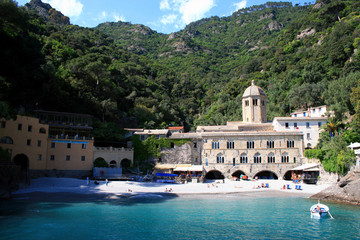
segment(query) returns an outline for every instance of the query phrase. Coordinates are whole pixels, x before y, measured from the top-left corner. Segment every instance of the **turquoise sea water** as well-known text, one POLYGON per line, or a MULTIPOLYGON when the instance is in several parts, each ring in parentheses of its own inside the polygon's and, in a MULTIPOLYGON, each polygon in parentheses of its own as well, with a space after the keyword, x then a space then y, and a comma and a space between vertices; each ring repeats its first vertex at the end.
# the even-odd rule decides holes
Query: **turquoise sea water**
POLYGON ((327 203, 335 219, 310 219, 309 207, 317 201, 301 198, 260 198, 252 197, 246 198, 234 195, 192 197, 178 198, 163 197, 158 195, 146 195, 129 198, 105 201, 81 202, 31 202, 25 199, 6 201, 0 203, 0 239, 196 239, 337 239, 360 239, 360 207, 341 204, 327 203))

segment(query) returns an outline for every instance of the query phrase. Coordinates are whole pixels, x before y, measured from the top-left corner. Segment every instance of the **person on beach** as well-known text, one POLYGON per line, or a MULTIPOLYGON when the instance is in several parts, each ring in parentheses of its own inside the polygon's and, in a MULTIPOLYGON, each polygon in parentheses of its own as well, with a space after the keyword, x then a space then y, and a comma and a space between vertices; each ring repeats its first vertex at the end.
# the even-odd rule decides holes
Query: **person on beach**
POLYGON ((91 184, 90 183, 89 177, 87 177, 87 185, 91 184))
POLYGON ((108 186, 108 179, 106 179, 106 180, 105 183, 106 181, 106 186, 108 186))

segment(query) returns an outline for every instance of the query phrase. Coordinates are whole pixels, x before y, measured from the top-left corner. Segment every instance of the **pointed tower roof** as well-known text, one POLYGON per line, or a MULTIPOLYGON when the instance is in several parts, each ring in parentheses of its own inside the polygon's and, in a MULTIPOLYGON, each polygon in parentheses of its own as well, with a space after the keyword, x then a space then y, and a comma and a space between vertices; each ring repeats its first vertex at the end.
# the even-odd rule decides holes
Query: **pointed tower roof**
POLYGON ((252 82, 251 86, 246 89, 242 97, 245 98, 243 97, 256 96, 266 96, 266 95, 263 89, 256 85, 255 84, 253 79, 252 82))

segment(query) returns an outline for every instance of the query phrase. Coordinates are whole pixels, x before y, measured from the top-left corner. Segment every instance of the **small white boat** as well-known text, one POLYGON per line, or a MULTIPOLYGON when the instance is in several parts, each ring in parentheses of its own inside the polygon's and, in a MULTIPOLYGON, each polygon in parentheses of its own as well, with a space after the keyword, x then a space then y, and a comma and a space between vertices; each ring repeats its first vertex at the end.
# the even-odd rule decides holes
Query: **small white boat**
POLYGON ((323 218, 332 217, 330 213, 329 208, 328 206, 320 203, 320 201, 317 202, 319 203, 312 206, 311 206, 310 210, 311 214, 311 218, 315 218, 319 219, 323 218))

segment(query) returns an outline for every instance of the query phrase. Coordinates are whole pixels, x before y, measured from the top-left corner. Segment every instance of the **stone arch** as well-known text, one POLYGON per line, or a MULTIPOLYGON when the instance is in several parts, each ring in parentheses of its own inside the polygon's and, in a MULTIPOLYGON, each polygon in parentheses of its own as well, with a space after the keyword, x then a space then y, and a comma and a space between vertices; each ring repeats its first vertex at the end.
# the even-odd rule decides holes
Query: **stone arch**
POLYGON ((258 177, 258 179, 273 179, 277 180, 278 178, 278 177, 274 172, 266 170, 262 171, 261 171, 254 175, 256 176, 253 177, 258 177))
POLYGON ((205 176, 205 178, 210 180, 219 179, 225 179, 224 175, 221 172, 217 170, 212 170, 208 172, 207 172, 205 176))
POLYGON ((46 134, 46 129, 42 127, 39 129, 39 133, 42 134, 46 134))
POLYGON ((108 164, 105 159, 101 157, 97 157, 94 161, 94 163, 93 161, 94 166, 101 167, 107 167, 108 165, 108 164))
POLYGON ((125 158, 121 160, 120 165, 122 169, 122 172, 125 174, 131 173, 131 170, 130 172, 129 168, 131 165, 131 161, 128 159, 125 158))
POLYGON ((109 164, 110 167, 112 168, 116 168, 117 166, 117 162, 115 160, 111 160, 109 164))
POLYGON ((20 175, 19 177, 21 181, 26 181, 24 182, 29 183, 28 175, 29 163, 29 158, 24 154, 17 154, 13 159, 14 164, 18 166, 19 166, 20 170, 20 175))
POLYGON ((286 171, 283 177, 283 180, 291 180, 292 176, 292 172, 294 171, 289 170, 287 171, 286 171))
POLYGON ((241 171, 243 170, 238 170, 234 172, 233 172, 231 176, 234 177, 239 178, 240 180, 240 175, 246 175, 245 172, 241 171))
POLYGON ((125 158, 126 159, 122 159, 120 164, 122 168, 127 168, 131 166, 131 161, 130 160, 125 158))
POLYGON ((1 137, 0 142, 1 143, 9 144, 13 144, 13 139, 12 138, 8 136, 3 136, 5 137, 1 137))
POLYGON ((21 168, 21 170, 28 170, 29 166, 29 161, 28 157, 24 154, 18 154, 13 158, 13 162, 21 168))

